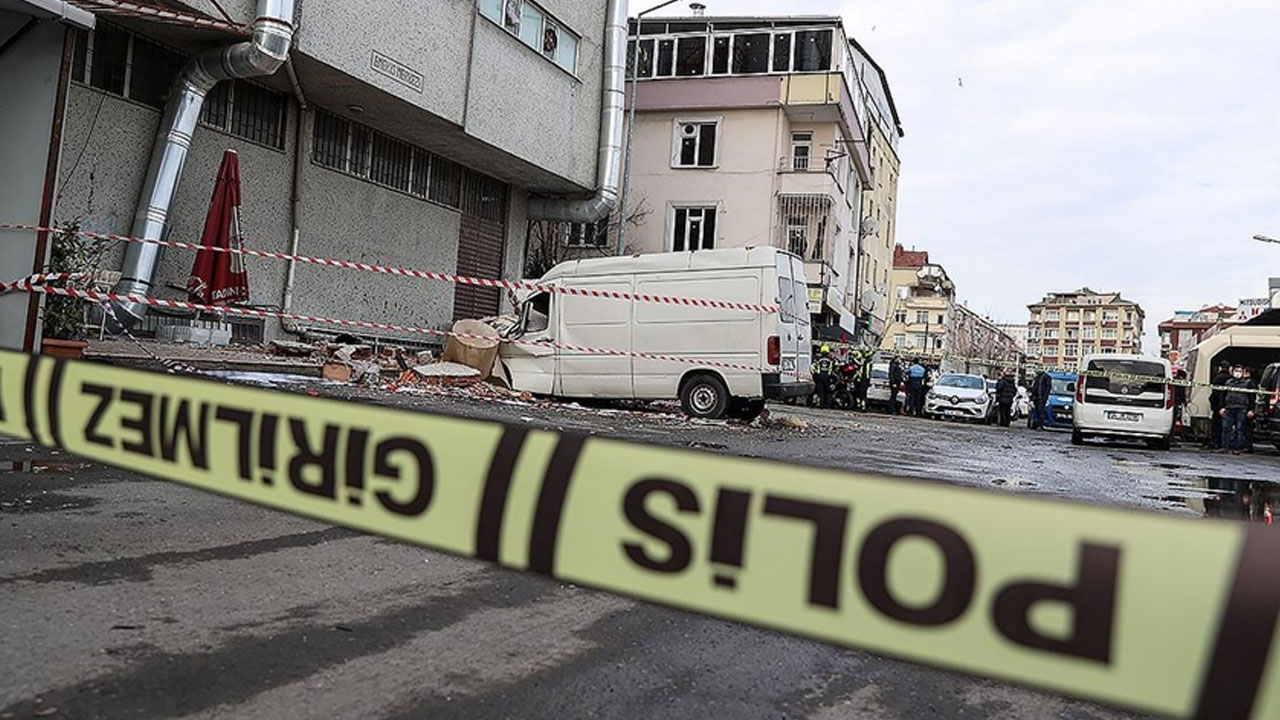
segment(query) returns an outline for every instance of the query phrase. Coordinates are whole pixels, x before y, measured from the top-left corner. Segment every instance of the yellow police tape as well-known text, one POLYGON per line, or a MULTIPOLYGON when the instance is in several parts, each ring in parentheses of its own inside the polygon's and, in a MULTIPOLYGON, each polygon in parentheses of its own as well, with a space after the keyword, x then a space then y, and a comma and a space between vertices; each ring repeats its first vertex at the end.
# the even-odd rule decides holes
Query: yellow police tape
POLYGON ((1224 719, 1280 717, 1280 663, 1268 663, 1280 604, 1280 534, 1260 525, 1204 520, 1001 494, 955 486, 721 456, 250 388, 121 368, 0 352, 0 431, 98 461, 308 517, 666 605, 912 660, 1169 716, 1224 719))

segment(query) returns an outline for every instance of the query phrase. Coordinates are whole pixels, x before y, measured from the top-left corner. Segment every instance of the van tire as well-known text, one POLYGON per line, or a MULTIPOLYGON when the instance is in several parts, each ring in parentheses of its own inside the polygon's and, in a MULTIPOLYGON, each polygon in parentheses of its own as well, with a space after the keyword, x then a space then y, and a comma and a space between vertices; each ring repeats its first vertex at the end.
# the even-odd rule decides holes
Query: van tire
POLYGON ((718 419, 724 416, 728 408, 730 401, 728 389, 718 377, 710 374, 697 374, 687 378, 681 388, 680 399, 683 412, 692 417, 706 419, 718 419))
POLYGON ((1082 433, 1078 430, 1073 430, 1072 435, 1071 441, 1072 445, 1080 446, 1084 444, 1084 437, 1082 433))
POLYGON ((1148 444, 1153 449, 1161 451, 1169 451, 1171 448, 1171 436, 1163 436, 1165 437, 1150 440, 1148 444))

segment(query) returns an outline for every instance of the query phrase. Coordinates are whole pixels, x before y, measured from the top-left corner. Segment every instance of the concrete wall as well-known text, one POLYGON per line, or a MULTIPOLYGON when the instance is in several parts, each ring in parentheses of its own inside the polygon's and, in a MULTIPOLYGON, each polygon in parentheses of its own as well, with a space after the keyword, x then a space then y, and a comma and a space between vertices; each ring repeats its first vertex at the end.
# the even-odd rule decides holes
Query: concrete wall
MULTIPOLYGON (((0 157, 4 168, 0 173, 0 223, 38 224, 45 187, 65 28, 56 22, 41 22, 10 46, 0 60, 0 130, 0 157)), ((36 235, 0 231, 0 272, 4 281, 15 280, 32 272, 36 254, 36 235)), ((0 296, 0 348, 23 349, 29 298, 22 292, 0 296)), ((29 17, 13 13, 0 13, 0 38, 8 39, 29 17)))
POLYGON ((776 167, 780 153, 777 141, 787 121, 779 108, 705 112, 648 112, 637 115, 630 206, 635 209, 642 201, 651 212, 642 227, 628 229, 628 244, 637 252, 658 252, 670 249, 673 206, 689 204, 719 205, 716 247, 768 246, 773 244, 775 207, 776 167), (715 169, 677 169, 671 167, 675 120, 723 117, 719 140, 719 167, 715 169))

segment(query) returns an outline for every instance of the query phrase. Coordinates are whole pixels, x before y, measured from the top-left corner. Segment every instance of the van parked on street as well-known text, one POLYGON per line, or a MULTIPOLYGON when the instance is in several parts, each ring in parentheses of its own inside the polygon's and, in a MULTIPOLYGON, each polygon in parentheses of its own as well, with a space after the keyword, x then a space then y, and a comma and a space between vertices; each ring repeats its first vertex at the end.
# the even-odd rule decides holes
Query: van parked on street
POLYGON ((1186 368, 1190 380, 1195 384, 1188 389, 1186 411, 1193 435, 1198 438, 1210 437, 1212 423, 1209 385, 1216 369, 1221 363, 1238 364, 1252 369, 1254 380, 1260 380, 1262 371, 1271 363, 1280 362, 1280 329, 1273 325, 1256 325, 1248 323, 1228 328, 1208 338, 1188 352, 1186 368))
POLYGON ((1172 386, 1167 383, 1172 377, 1171 364, 1165 359, 1133 354, 1101 354, 1086 357, 1081 364, 1082 372, 1076 382, 1076 394, 1073 411, 1073 444, 1080 445, 1089 437, 1133 438, 1145 440, 1153 447, 1167 451, 1171 444, 1174 420, 1173 413, 1174 399, 1172 386), (1092 372, 1115 373, 1115 376, 1102 377, 1087 374, 1092 372))
POLYGON ((678 400, 691 417, 752 419, 761 413, 767 398, 807 397, 814 389, 810 366, 811 335, 803 261, 791 253, 770 247, 639 255, 570 261, 553 267, 539 282, 546 285, 642 295, 700 299, 777 306, 780 313, 702 307, 675 303, 629 301, 543 291, 528 296, 520 305, 518 322, 506 336, 521 342, 501 345, 500 356, 511 387, 541 395, 586 399, 678 400), (636 357, 625 353, 672 356, 682 361, 636 357), (617 354, 593 353, 590 348, 621 352, 617 354), (744 369, 728 369, 721 364, 740 365, 744 369))

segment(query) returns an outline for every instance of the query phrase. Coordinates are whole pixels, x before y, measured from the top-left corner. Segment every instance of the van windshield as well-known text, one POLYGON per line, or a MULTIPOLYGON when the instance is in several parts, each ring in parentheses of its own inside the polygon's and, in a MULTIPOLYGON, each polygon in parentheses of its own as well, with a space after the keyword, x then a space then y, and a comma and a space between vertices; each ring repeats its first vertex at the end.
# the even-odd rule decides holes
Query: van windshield
POLYGON ((889 376, 887 369, 873 368, 871 372, 871 378, 879 380, 887 380, 889 376))
POLYGON ((1070 383, 1075 382, 1072 380, 1057 378, 1052 378, 1052 385, 1051 394, 1056 395, 1069 395, 1073 394, 1071 390, 1068 387, 1070 383))

